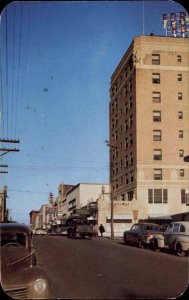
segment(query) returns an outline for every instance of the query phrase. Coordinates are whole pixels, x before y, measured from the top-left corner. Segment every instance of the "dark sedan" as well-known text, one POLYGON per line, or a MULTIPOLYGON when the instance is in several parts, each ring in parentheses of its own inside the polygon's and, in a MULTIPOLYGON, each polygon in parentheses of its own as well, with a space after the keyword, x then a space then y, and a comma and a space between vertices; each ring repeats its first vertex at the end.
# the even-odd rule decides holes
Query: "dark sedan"
POLYGON ((50 299, 49 285, 47 275, 44 269, 40 267, 36 266, 36 262, 35 251, 33 245, 32 237, 32 233, 28 227, 22 224, 14 223, 2 223, 0 226, 1 266, 1 284, 4 291, 11 297, 17 299, 50 299))
POLYGON ((134 244, 138 246, 139 248, 143 248, 145 246, 150 246, 151 244, 151 240, 153 237, 154 233, 160 232, 160 227, 158 224, 150 223, 137 223, 133 225, 130 230, 124 232, 124 233, 123 237, 126 244, 134 244))

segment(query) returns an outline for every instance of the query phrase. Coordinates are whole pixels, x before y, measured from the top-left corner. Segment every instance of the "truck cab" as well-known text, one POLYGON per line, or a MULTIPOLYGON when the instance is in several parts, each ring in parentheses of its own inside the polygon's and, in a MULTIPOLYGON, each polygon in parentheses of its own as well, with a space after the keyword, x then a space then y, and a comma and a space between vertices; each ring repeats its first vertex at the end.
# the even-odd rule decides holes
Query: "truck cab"
POLYGON ((73 217, 69 217, 66 224, 67 228, 68 237, 71 238, 81 237, 84 238, 89 237, 87 238, 92 239, 93 234, 94 236, 94 231, 92 226, 89 222, 86 217, 76 216, 71 216, 73 217))

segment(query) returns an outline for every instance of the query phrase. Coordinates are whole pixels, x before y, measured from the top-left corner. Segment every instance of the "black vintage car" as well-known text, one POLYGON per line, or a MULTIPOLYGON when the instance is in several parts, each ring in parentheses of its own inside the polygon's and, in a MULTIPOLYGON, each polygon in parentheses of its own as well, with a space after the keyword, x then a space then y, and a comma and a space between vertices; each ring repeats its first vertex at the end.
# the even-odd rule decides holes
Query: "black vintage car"
POLYGON ((133 225, 130 230, 124 232, 123 237, 124 240, 126 244, 134 244, 138 246, 139 248, 143 248, 145 246, 151 246, 151 241, 153 237, 153 235, 161 230, 159 225, 154 223, 137 223, 133 225))
POLYGON ((1 285, 6 294, 12 298, 17 299, 50 299, 50 294, 49 281, 46 273, 44 269, 36 265, 35 249, 33 248, 32 233, 29 228, 25 225, 16 223, 2 223, 0 226, 0 242, 1 250, 0 248, 1 258, 1 285))

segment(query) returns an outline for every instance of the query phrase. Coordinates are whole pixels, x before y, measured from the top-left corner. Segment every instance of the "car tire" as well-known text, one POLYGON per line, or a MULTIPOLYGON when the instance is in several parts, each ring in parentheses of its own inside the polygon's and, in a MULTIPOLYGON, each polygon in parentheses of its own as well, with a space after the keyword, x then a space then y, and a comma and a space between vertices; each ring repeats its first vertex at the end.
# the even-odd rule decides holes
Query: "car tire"
POLYGON ((158 245, 158 244, 157 240, 154 240, 152 246, 152 247, 154 251, 158 251, 159 250, 158 245))
POLYGON ((181 257, 185 256, 185 251, 182 250, 182 248, 181 244, 178 243, 176 246, 176 252, 177 256, 181 257))

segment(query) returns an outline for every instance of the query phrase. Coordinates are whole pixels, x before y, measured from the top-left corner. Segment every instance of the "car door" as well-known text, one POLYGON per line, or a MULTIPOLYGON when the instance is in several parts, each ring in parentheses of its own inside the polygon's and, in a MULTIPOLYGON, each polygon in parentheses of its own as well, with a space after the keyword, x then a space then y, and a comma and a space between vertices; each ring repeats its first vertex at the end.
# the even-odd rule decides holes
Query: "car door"
POLYGON ((127 237, 128 242, 133 243, 135 241, 135 237, 137 230, 137 226, 135 223, 128 232, 127 230, 126 238, 127 237))
POLYGON ((171 223, 167 228, 165 232, 164 233, 164 243, 165 247, 168 247, 169 246, 169 242, 171 238, 173 228, 173 224, 171 223))
POLYGON ((180 224, 178 223, 176 223, 173 225, 172 234, 170 234, 168 241, 169 247, 172 248, 174 247, 175 241, 176 240, 178 235, 179 235, 180 229, 180 224))
POLYGON ((132 232, 132 241, 133 243, 137 243, 141 236, 141 232, 142 234, 141 229, 141 228, 139 224, 135 224, 133 229, 132 232))

